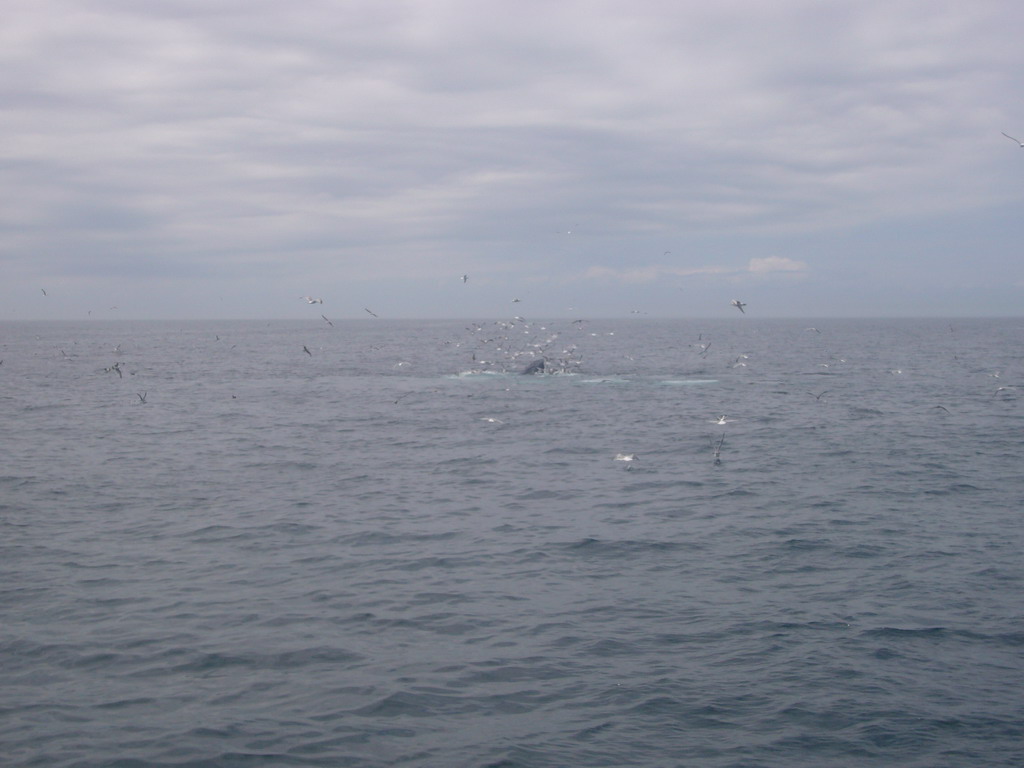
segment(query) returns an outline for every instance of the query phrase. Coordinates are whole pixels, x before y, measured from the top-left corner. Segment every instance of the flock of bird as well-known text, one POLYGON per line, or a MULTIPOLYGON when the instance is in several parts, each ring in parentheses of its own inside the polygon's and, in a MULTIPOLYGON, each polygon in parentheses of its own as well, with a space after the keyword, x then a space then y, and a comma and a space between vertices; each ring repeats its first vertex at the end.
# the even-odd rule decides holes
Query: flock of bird
MULTIPOLYGON (((465 328, 470 336, 442 342, 465 350, 471 367, 459 375, 475 375, 521 373, 524 365, 544 361, 545 365, 538 369, 544 374, 576 374, 583 370, 583 357, 580 349, 583 337, 600 335, 590 330, 589 320, 577 319, 557 330, 556 323, 533 323, 520 315, 509 320, 473 323, 465 328)), ((714 465, 719 467, 726 434, 724 429, 717 438, 707 435, 714 465)), ((619 452, 612 458, 628 471, 640 466, 640 455, 630 452, 619 452)), ((707 358, 712 344, 701 335, 691 345, 700 359, 707 358)), ((101 370, 105 373, 116 373, 119 379, 124 379, 126 371, 133 377, 138 371, 125 369, 123 362, 117 361, 101 370)), ((1013 385, 999 385, 993 393, 993 397, 1013 398, 1018 388, 1013 385)), ((707 423, 724 428, 735 421, 722 414, 707 423)), ((479 420, 499 427, 505 425, 505 420, 491 416, 482 416, 479 420)), ((148 391, 136 392, 139 405, 148 405, 148 391)), ((818 402, 831 390, 825 389, 820 391, 807 391, 818 402)), ((833 356, 829 363, 818 363, 824 367, 845 362, 843 358, 833 356)), ((745 314, 746 303, 734 299, 731 304, 745 314)), ((741 354, 735 358, 732 367, 742 366, 747 355, 741 354)), ((312 358, 313 352, 305 343, 301 348, 303 353, 312 358)), ((940 404, 931 407, 949 414, 949 409, 940 404)), ((820 334, 822 330, 809 326, 805 331, 820 334)), ((407 392, 394 400, 396 405, 412 392, 407 392)), ((116 345, 112 351, 121 355, 121 345, 116 345)), ((890 374, 901 375, 903 370, 893 369, 890 374)), ((322 319, 333 327, 333 323, 322 314, 322 319)), ((64 350, 59 350, 64 358, 71 358, 64 350)), ((322 298, 307 303, 323 304, 322 298)), ((989 374, 998 380, 999 371, 989 374)))
MULTIPOLYGON (((464 373, 471 375, 478 374, 519 372, 532 373, 539 361, 544 364, 538 369, 546 374, 571 374, 581 372, 583 360, 578 343, 562 340, 563 333, 545 324, 535 324, 518 315, 510 320, 476 323, 465 328, 471 335, 471 356, 472 368, 464 373), (524 363, 528 363, 525 370, 521 370, 524 363)), ((627 471, 639 465, 639 456, 635 453, 617 453, 613 460, 622 463, 627 471)), ((717 441, 709 437, 715 466, 721 466, 721 453, 725 438, 724 432, 717 441)), ((586 320, 579 319, 571 322, 572 330, 577 333, 588 333, 586 320)), ((711 345, 711 341, 703 342, 702 335, 694 346, 700 348, 700 358, 706 358, 711 345)), ((710 422, 721 427, 731 422, 724 414, 710 422)), ((730 304, 744 314, 747 304, 735 298, 730 304)), ((480 419, 490 424, 503 425, 505 421, 492 417, 484 417, 480 419)), ((739 355, 733 367, 743 366, 746 355, 739 355)), ((463 282, 468 281, 468 275, 462 275, 463 282)), ((520 303, 520 299, 514 298, 512 303, 520 303)))
MULTIPOLYGON (((544 325, 535 326, 518 315, 509 321, 496 321, 491 325, 475 324, 466 328, 476 338, 471 354, 473 369, 470 373, 491 372, 505 372, 527 360, 534 362, 528 372, 539 370, 545 373, 576 373, 582 367, 582 358, 576 344, 559 343, 560 332, 550 330, 544 325), (534 361, 544 361, 538 368, 534 361)), ((635 453, 619 453, 613 459, 626 465, 626 469, 632 469, 639 458, 635 453)), ((715 465, 720 465, 724 433, 718 441, 711 440, 715 465)), ((116 362, 102 370, 106 373, 117 373, 119 378, 123 378, 122 362, 116 362)), ((309 305, 324 305, 324 298, 306 295, 299 297, 309 305)), ((697 344, 702 358, 707 356, 712 342, 704 342, 699 338, 697 344)), ((747 304, 739 299, 733 299, 730 304, 744 315, 747 304)), ((730 422, 724 414, 710 423, 723 427, 730 422)), ((1003 136, 1024 148, 1024 142, 1002 131, 1003 136)), ((136 393, 141 404, 146 404, 148 392, 136 393)), ((577 331, 581 331, 586 321, 578 320, 572 322, 577 331)), ((484 421, 495 424, 504 424, 501 420, 485 416, 484 421)), ((1010 386, 1000 386, 995 394, 1016 389, 1010 386)), ((324 314, 320 318, 333 329, 334 323, 324 314)), ((313 352, 304 344, 301 351, 312 358, 313 352)), ((818 401, 828 390, 817 393, 809 392, 818 401)), ((575 228, 556 233, 560 235, 573 235, 575 228)), ((375 318, 379 317, 372 309, 364 307, 365 312, 375 318)), ((461 274, 461 283, 469 282, 469 274, 461 274)), ((742 355, 735 362, 734 367, 743 366, 742 355)), ((522 300, 515 296, 510 303, 519 304, 522 300)), ((49 296, 45 288, 40 288, 42 295, 49 296)), ((639 310, 633 310, 633 314, 645 314, 639 310)), ((818 328, 806 329, 820 333, 818 328)), ((943 410, 949 412, 944 406, 936 405, 943 410)), ((903 373, 897 370, 893 374, 903 373)))
MULTIPOLYGON (((545 374, 570 374, 580 372, 584 361, 578 345, 561 341, 562 333, 543 324, 535 324, 518 315, 509 320, 499 320, 489 324, 475 323, 465 328, 472 336, 471 341, 448 341, 458 346, 469 345, 472 367, 466 374, 499 373, 515 372, 527 362, 531 372, 539 371, 545 374)), ((619 453, 613 459, 625 464, 626 469, 632 469, 640 457, 633 453, 619 453)), ((104 373, 116 373, 120 379, 124 377, 123 363, 118 361, 102 369, 104 373)), ((716 465, 720 464, 720 456, 725 434, 717 442, 711 441, 716 465)), ((570 327, 577 333, 586 333, 587 320, 573 320, 570 327)), ((706 357, 712 344, 699 338, 696 345, 700 350, 699 357, 706 357)), ((324 298, 304 295, 300 299, 310 305, 324 305, 324 298)), ((735 298, 730 304, 744 314, 747 303, 735 298)), ((724 414, 710 423, 720 426, 728 424, 730 420, 724 414)), ((484 417, 480 420, 501 426, 505 421, 492 417, 484 417)), ((140 405, 147 404, 148 392, 136 392, 140 405)), ((313 358, 313 351, 304 343, 301 350, 306 355, 313 358)), ((322 312, 319 317, 333 329, 334 323, 322 312)), ((380 317, 367 306, 363 311, 375 318, 380 317)), ((469 282, 469 274, 461 274, 461 283, 469 282)), ((510 302, 517 304, 523 301, 515 296, 510 302)), ((45 289, 40 290, 45 297, 49 295, 45 289)), ((746 365, 737 358, 736 365, 746 365)), ((120 344, 113 351, 120 353, 120 344)))

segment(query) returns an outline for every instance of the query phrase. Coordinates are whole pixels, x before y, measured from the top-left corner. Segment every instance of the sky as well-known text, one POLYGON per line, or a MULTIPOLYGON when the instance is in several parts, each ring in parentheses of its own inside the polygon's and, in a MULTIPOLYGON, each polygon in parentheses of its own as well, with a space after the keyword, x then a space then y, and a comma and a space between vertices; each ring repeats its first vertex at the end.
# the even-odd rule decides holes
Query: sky
POLYGON ((1002 133, 1024 139, 1024 4, 997 1, 651 0, 295 0, 4 0, 0 50, 0 320, 295 318, 309 317, 381 318, 740 317, 731 300, 746 302, 746 317, 1020 316, 1024 307, 1024 149, 1002 133))

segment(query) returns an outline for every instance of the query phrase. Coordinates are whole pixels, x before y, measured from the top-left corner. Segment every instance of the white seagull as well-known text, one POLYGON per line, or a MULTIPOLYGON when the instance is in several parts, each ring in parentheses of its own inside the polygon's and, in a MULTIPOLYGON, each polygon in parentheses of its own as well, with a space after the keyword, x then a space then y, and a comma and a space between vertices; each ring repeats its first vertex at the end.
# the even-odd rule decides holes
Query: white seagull
POLYGON ((1002 131, 1002 135, 1015 142, 1022 148, 1024 148, 1024 142, 1022 142, 1018 139, 1009 135, 1002 131))
POLYGON ((639 458, 637 454, 629 453, 631 454, 619 453, 614 458, 614 460, 624 462, 626 469, 631 470, 634 462, 636 462, 639 458))
POLYGON ((308 304, 323 304, 323 298, 315 298, 308 296, 304 296, 299 298, 303 298, 308 304))
POLYGON ((731 422, 731 420, 727 420, 725 415, 720 415, 719 419, 709 422, 719 425, 724 425, 731 422))
POLYGON ((737 299, 731 300, 731 305, 742 311, 740 312, 745 314, 744 308, 747 304, 737 299))

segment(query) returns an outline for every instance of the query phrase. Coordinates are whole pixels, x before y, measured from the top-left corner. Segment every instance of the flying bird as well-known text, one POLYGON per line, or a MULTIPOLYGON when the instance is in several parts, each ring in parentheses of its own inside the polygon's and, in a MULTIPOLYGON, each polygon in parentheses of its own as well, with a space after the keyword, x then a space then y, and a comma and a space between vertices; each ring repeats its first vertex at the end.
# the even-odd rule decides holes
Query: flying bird
POLYGON ((48 295, 45 289, 41 289, 43 295, 46 296, 48 295))
POLYGON ((1023 142, 1018 139, 1014 137, 1010 136, 1004 132, 1002 132, 1002 135, 1015 142, 1022 148, 1024 148, 1024 142, 1023 142))
POLYGON ((334 327, 332 322, 324 315, 322 313, 321 317, 329 326, 334 327))
POLYGON ((299 298, 303 298, 308 304, 323 304, 323 298, 315 298, 308 296, 304 296, 299 298))
POLYGON ((747 304, 737 299, 731 301, 731 305, 742 311, 740 312, 745 314, 744 308, 747 304))
POLYGON ((713 440, 709 437, 713 451, 714 459, 714 465, 718 467, 721 463, 720 453, 721 455, 721 448, 724 443, 725 435, 723 433, 717 445, 714 444, 713 440))
POLYGON ((468 274, 463 274, 461 279, 463 283, 466 283, 467 282, 469 278, 468 274))
POLYGON ((148 392, 144 392, 146 393, 136 393, 139 398, 141 403, 144 404, 146 403, 146 398, 148 394, 148 392))
POLYGON ((378 317, 378 315, 369 309, 368 308, 364 308, 364 310, 372 316, 374 317, 378 317))
POLYGON ((306 345, 303 345, 303 351, 308 355, 312 357, 312 354, 306 345))

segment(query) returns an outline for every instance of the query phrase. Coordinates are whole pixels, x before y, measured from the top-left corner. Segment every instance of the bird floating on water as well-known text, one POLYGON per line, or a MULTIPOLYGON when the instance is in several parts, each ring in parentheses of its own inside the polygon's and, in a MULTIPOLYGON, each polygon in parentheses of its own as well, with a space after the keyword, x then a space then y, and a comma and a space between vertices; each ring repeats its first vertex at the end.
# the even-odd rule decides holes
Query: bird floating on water
POLYGON ((614 458, 615 461, 624 462, 627 470, 631 470, 634 462, 638 461, 639 458, 637 454, 633 453, 628 454, 622 453, 618 453, 614 458))
POLYGON ((745 307, 747 303, 742 302, 738 299, 731 300, 731 305, 742 311, 740 312, 745 314, 744 306, 745 307))

